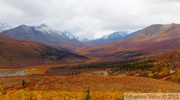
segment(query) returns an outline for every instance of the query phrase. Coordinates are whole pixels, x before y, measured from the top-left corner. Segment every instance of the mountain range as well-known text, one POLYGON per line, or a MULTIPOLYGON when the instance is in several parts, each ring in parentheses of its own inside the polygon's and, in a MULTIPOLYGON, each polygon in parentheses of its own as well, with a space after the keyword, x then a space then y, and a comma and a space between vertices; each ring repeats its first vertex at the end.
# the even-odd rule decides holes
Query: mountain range
POLYGON ((139 30, 138 30, 129 34, 128 32, 115 32, 111 34, 102 37, 98 39, 88 41, 84 42, 80 42, 77 38, 70 33, 66 31, 65 32, 61 32, 53 29, 49 27, 45 24, 43 24, 35 26, 21 25, 17 27, 13 28, 9 28, 4 26, 0 28, 3 29, 7 29, 0 33, 16 40, 17 39, 20 41, 26 41, 34 43, 38 45, 42 45, 54 48, 55 47, 62 48, 66 48, 63 50, 70 52, 67 50, 70 50, 85 56, 90 57, 104 57, 121 55, 122 52, 127 52, 129 53, 124 55, 127 55, 133 51, 134 55, 137 55, 146 53, 159 52, 163 52, 171 50, 180 50, 180 24, 176 24, 172 23, 173 24, 157 24, 151 25, 143 29, 139 30))
POLYGON ((87 48, 86 48, 81 51, 85 51, 82 53, 88 56, 99 56, 103 57, 106 55, 118 55, 118 53, 133 51, 149 52, 149 53, 156 52, 163 52, 171 50, 180 50, 180 24, 176 24, 172 23, 173 24, 164 24, 166 25, 159 24, 155 24, 147 27, 141 30, 139 30, 130 34, 128 37, 128 38, 107 44, 102 45, 94 46, 87 48))
POLYGON ((56 46, 58 46, 69 49, 74 49, 81 48, 85 46, 85 44, 81 42, 74 36, 70 33, 66 31, 65 32, 61 32, 53 29, 49 27, 45 24, 43 24, 35 26, 21 25, 17 27, 6 30, 2 32, 1 33, 1 34, 12 37, 12 38, 24 40, 32 41, 40 43, 48 44, 56 46))
POLYGON ((50 45, 60 46, 69 49, 76 49, 86 47, 85 43, 89 45, 99 45, 108 43, 113 42, 120 40, 126 39, 129 35, 128 32, 115 32, 97 39, 94 39, 80 42, 77 37, 76 37, 69 32, 68 31, 62 32, 59 31, 51 28, 45 24, 36 25, 36 26, 21 25, 17 27, 13 28, 12 26, 5 23, 0 23, 0 32, 3 32, 0 34, 3 34, 17 39, 21 39, 25 40, 34 41, 41 43, 52 44, 50 45))

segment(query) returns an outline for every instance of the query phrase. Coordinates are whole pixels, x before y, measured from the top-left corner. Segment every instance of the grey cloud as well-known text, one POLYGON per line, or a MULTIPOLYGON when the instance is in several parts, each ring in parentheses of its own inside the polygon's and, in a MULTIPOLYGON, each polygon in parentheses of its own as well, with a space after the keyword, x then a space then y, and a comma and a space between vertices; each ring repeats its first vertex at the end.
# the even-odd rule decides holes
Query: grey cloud
POLYGON ((33 25, 37 24, 44 23, 48 24, 49 26, 61 31, 69 31, 75 35, 82 38, 99 37, 114 31, 131 31, 143 28, 149 25, 153 24, 180 23, 179 15, 180 5, 180 0, 0 0, 0 21, 6 22, 12 24, 28 24, 33 25))
POLYGON ((43 10, 42 3, 40 4, 32 2, 30 1, 32 0, 4 0, 4 2, 17 9, 18 9, 23 12, 25 16, 36 16, 43 15, 43 10), (42 6, 37 6, 40 5, 42 6))

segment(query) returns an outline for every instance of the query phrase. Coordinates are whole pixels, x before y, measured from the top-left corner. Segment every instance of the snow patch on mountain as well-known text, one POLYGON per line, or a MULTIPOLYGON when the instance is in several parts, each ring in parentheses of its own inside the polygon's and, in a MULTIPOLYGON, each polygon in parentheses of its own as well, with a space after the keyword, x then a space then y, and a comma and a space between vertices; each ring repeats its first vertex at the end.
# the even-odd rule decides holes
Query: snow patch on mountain
POLYGON ((69 32, 65 31, 66 32, 61 32, 57 30, 51 28, 45 24, 41 24, 33 27, 38 31, 39 31, 43 33, 53 34, 60 35, 64 37, 68 37, 70 39, 78 39, 76 37, 69 32))
POLYGON ((9 25, 6 23, 0 23, 0 32, 6 31, 7 30, 13 28, 13 26, 9 25))
POLYGON ((39 31, 43 33, 54 34, 58 34, 63 35, 62 32, 60 32, 51 28, 45 24, 39 24, 41 25, 32 26, 38 31, 39 31))
POLYGON ((76 37, 69 32, 65 31, 66 32, 62 32, 71 39, 77 39, 77 37, 76 37))

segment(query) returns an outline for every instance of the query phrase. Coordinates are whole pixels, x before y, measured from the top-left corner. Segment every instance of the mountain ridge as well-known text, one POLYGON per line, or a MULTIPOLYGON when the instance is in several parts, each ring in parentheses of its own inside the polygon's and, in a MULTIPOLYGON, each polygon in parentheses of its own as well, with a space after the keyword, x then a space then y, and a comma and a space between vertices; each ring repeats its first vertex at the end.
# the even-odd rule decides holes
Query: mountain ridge
POLYGON ((157 24, 151 25, 143 29, 138 31, 138 35, 137 33, 134 37, 131 37, 132 40, 140 41, 148 39, 155 40, 155 41, 160 40, 158 41, 163 40, 165 40, 169 38, 170 39, 175 37, 179 37, 180 28, 180 24, 176 24, 172 23, 173 24, 164 24, 166 25, 161 24, 157 24))

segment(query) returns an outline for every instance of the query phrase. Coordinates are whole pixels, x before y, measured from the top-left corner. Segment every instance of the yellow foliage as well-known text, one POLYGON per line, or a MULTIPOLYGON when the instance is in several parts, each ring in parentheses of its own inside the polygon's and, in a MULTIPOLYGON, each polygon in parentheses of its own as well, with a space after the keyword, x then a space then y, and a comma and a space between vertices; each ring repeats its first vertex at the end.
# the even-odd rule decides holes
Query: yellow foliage
MULTIPOLYGON (((86 94, 86 92, 74 92, 58 91, 37 91, 23 90, 20 90, 16 91, 8 92, 7 94, 3 95, 1 95, 0 100, 83 100, 86 94)), ((123 93, 117 92, 91 92, 90 95, 92 96, 92 100, 109 100, 122 99, 123 95, 123 93)))
POLYGON ((146 76, 151 77, 153 77, 153 75, 154 74, 150 73, 146 76))
POLYGON ((166 75, 170 72, 169 71, 168 67, 164 67, 160 73, 157 74, 160 75, 166 75))

